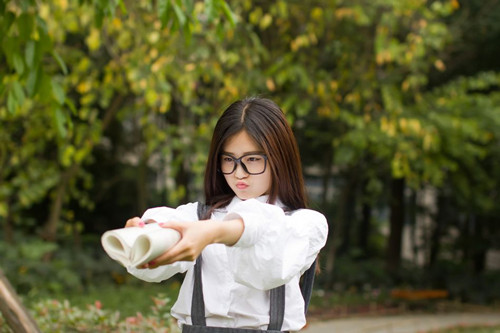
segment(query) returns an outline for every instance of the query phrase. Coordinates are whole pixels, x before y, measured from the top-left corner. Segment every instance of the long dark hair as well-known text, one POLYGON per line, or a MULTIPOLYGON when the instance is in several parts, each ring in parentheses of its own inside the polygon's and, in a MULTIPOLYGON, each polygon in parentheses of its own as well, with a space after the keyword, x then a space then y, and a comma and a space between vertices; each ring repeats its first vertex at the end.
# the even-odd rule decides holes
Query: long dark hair
POLYGON ((289 210, 305 208, 307 204, 301 164, 299 152, 295 138, 283 112, 277 104, 270 100, 264 98, 250 97, 233 103, 225 110, 216 125, 213 134, 205 173, 204 186, 206 203, 214 209, 226 206, 234 198, 234 193, 227 183, 223 175, 219 170, 219 156, 225 143, 229 138, 243 130, 247 132, 263 150, 268 157, 268 166, 271 172, 271 185, 268 202, 274 204, 278 198, 289 210))

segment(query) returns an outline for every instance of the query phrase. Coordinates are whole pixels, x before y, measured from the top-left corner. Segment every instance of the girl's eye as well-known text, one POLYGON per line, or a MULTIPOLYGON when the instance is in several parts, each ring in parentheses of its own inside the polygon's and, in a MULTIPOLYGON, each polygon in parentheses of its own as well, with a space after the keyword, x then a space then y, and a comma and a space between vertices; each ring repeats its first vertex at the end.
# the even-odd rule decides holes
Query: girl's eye
POLYGON ((257 162, 261 159, 260 158, 259 156, 251 156, 247 157, 246 161, 249 162, 257 162))
POLYGON ((223 157, 222 161, 226 163, 232 162, 234 160, 230 157, 223 157))

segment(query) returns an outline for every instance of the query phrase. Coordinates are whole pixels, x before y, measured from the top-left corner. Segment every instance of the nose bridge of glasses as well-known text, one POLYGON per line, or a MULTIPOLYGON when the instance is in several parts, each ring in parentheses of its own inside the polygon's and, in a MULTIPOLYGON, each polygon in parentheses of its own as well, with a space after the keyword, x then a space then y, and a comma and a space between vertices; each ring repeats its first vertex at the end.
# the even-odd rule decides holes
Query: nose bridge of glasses
POLYGON ((245 164, 244 165, 242 158, 244 157, 239 157, 241 158, 233 158, 234 164, 234 168, 233 172, 238 172, 238 166, 240 166, 243 171, 247 174, 249 174, 249 172, 245 164))

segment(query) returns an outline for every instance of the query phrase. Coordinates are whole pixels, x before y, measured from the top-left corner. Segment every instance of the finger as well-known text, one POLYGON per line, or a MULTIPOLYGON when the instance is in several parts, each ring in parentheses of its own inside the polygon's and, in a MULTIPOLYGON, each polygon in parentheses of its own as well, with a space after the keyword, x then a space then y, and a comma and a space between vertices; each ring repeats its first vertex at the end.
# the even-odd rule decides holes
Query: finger
POLYGON ((144 223, 141 218, 137 217, 135 217, 128 220, 127 221, 125 225, 125 227, 140 227, 144 226, 144 223))
POLYGON ((162 222, 158 223, 159 226, 163 228, 168 228, 176 230, 182 234, 182 232, 186 227, 187 225, 184 221, 184 223, 173 221, 169 221, 165 222, 162 222))
POLYGON ((174 263, 178 261, 191 261, 195 259, 195 252, 191 250, 184 245, 182 241, 179 241, 176 245, 158 257, 152 260, 152 262, 148 263, 148 268, 155 268, 162 265, 166 265, 174 263))

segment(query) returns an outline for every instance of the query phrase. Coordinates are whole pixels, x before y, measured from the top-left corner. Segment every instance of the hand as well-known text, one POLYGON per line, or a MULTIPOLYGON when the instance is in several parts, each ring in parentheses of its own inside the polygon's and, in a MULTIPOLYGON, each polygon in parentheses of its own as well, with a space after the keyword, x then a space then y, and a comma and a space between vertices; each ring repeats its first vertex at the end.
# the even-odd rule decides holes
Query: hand
POLYGON ((181 234, 181 238, 177 244, 163 254, 156 258, 151 262, 145 265, 144 268, 155 268, 159 266, 173 263, 179 261, 194 261, 201 253, 206 246, 213 243, 220 243, 228 245, 233 245, 239 240, 244 229, 244 225, 241 219, 226 221, 220 221, 208 220, 193 222, 179 222, 171 221, 158 224, 165 228, 171 228, 176 230, 181 234))
POLYGON ((170 228, 178 231, 181 235, 179 242, 166 252, 148 264, 145 265, 145 268, 155 268, 159 266, 173 263, 179 261, 191 261, 195 260, 206 246, 214 242, 215 238, 214 236, 216 231, 214 226, 210 225, 212 221, 186 222, 179 222, 171 221, 158 224, 164 228, 170 228))
POLYGON ((140 218, 138 217, 134 217, 126 221, 126 223, 125 228, 130 227, 143 227, 147 224, 156 222, 157 221, 151 220, 144 221, 140 218))

